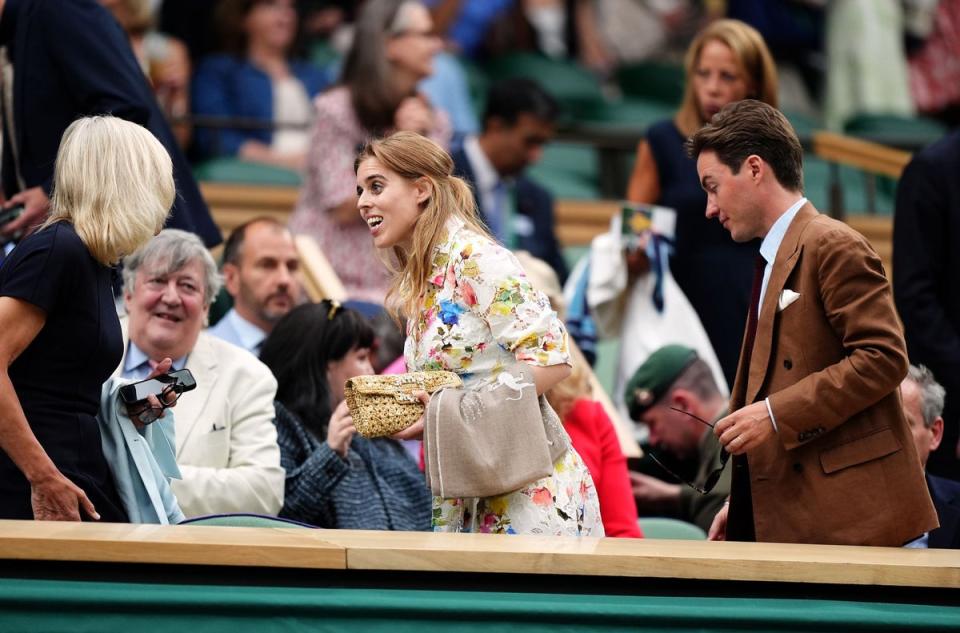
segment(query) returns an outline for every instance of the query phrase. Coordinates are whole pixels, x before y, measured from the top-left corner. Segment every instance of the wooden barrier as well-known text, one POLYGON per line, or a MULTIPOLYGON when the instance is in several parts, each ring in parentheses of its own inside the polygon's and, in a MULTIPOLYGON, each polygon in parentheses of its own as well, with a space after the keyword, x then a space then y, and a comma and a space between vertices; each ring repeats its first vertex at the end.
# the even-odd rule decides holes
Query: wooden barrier
POLYGON ((263 567, 327 569, 633 577, 917 587, 960 588, 960 551, 761 543, 737 543, 635 539, 547 537, 535 536, 234 527, 103 524, 56 522, 0 521, 0 560, 97 562, 101 563, 263 567))

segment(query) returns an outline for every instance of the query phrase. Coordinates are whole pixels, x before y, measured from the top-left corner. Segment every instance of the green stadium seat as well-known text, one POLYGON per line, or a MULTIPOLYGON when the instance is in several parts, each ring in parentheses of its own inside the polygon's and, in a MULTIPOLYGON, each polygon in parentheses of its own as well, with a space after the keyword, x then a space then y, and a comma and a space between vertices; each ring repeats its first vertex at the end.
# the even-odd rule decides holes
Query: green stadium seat
POLYGON ((301 182, 301 177, 299 173, 293 170, 266 164, 242 160, 230 157, 212 159, 198 165, 194 168, 194 174, 198 181, 260 185, 289 186, 299 186, 301 182))
POLYGON ((616 79, 622 93, 626 96, 635 97, 654 101, 673 110, 679 106, 683 96, 685 85, 685 74, 682 65, 650 61, 624 65, 617 69, 616 79))
POLYGON ((855 116, 848 120, 844 127, 846 134, 866 138, 883 144, 914 149, 931 143, 943 136, 949 130, 942 124, 929 118, 894 115, 872 114, 863 114, 855 116))
POLYGON ((228 514, 207 515, 188 519, 179 524, 184 525, 219 526, 240 527, 270 527, 293 528, 311 528, 316 527, 297 521, 271 516, 248 513, 234 513, 228 514))
POLYGON ((565 114, 574 118, 579 118, 581 111, 588 106, 604 99, 600 83, 596 76, 573 62, 551 59, 539 54, 523 53, 512 53, 491 60, 485 67, 486 72, 491 81, 522 77, 536 80, 553 96, 560 102, 565 114))
POLYGON ((639 522, 644 538, 655 539, 694 540, 705 540, 708 535, 699 527, 691 523, 670 518, 658 517, 640 517, 639 522))

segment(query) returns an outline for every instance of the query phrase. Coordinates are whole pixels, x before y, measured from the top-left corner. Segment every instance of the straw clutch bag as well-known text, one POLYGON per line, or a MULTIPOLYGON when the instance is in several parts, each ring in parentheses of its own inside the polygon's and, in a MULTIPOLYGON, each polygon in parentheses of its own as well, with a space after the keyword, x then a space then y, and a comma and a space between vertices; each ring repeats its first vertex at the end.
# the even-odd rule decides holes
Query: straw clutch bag
POLYGON ((424 391, 431 394, 440 389, 448 387, 462 387, 462 381, 457 374, 445 371, 426 371, 392 375, 369 375, 353 377, 345 382, 345 398, 357 432, 368 438, 392 435, 409 427, 423 415, 424 405, 412 394, 417 391, 424 391))

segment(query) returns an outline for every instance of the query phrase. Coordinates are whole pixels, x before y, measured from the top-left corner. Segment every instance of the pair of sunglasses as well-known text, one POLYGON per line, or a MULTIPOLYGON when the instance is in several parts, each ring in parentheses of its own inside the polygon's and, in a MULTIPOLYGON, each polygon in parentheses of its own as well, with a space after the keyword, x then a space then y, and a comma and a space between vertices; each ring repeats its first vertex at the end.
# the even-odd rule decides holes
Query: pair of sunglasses
POLYGON ((164 387, 158 399, 160 403, 159 407, 152 406, 146 402, 140 410, 128 412, 131 417, 135 417, 144 425, 153 423, 162 416, 164 410, 174 405, 179 398, 183 391, 182 386, 177 383, 173 383, 164 387))
MULTIPOLYGON (((651 458, 666 472, 675 479, 691 488, 700 494, 704 495, 709 493, 716 487, 729 459, 730 455, 727 451, 721 448, 720 461, 720 466, 709 473, 702 487, 691 482, 675 473, 666 466, 656 455, 651 449, 647 451, 651 458)), ((674 407, 669 407, 670 409, 687 415, 710 428, 715 428, 713 424, 687 411, 674 407)))

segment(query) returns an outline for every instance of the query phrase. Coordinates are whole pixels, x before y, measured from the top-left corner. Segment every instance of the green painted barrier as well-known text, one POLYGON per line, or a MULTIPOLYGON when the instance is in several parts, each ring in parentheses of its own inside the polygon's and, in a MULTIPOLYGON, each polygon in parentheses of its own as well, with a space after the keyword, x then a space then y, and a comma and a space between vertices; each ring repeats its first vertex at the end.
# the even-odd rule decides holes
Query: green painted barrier
MULTIPOLYGON (((189 633, 217 632, 364 631, 427 633, 434 631, 515 631, 553 633, 560 631, 774 631, 785 633, 819 631, 934 631, 960 627, 960 607, 815 599, 601 595, 562 593, 521 593, 517 592, 356 588, 201 585, 0 579, 0 631, 92 633, 174 631, 189 633)), ((247 577, 256 571, 238 568, 237 573, 247 577)), ((490 575, 491 589, 495 589, 498 577, 490 575)), ((449 574, 451 587, 455 587, 457 574, 449 574)))

